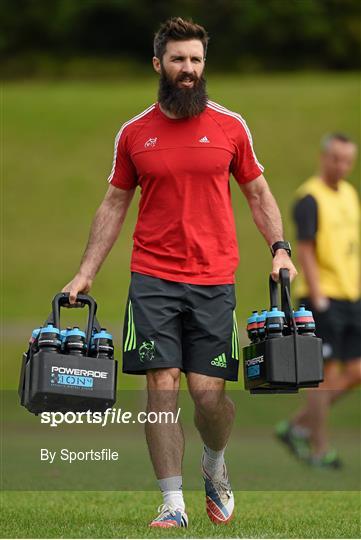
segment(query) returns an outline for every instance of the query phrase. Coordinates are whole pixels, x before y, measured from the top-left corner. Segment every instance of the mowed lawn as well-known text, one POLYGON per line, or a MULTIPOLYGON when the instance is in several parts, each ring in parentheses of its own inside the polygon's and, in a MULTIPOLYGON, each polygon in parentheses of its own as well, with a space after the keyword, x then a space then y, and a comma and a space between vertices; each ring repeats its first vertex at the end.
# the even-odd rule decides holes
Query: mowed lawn
POLYGON ((3 494, 3 515, 2 538, 11 538, 178 538, 360 538, 359 503, 359 494, 354 492, 235 492, 236 510, 234 520, 227 526, 215 526, 206 517, 204 495, 200 492, 186 492, 185 496, 190 523, 189 528, 165 531, 149 529, 147 523, 154 517, 156 505, 160 503, 160 496, 156 492, 79 492, 7 493, 3 494))
MULTIPOLYGON (((114 137, 121 124, 144 109, 156 99, 156 77, 107 83, 47 82, 5 84, 3 93, 4 161, 4 210, 5 286, 3 292, 4 338, 2 342, 2 388, 16 389, 21 354, 32 328, 40 325, 48 315, 51 299, 75 273, 86 241, 92 217, 107 187, 106 179, 111 169, 114 137)), ((241 77, 208 75, 210 97, 244 116, 252 132, 258 158, 265 167, 265 174, 282 210, 287 238, 293 239, 290 209, 295 188, 314 172, 320 136, 326 132, 340 129, 359 142, 359 78, 357 74, 296 74, 292 75, 241 77)), ((205 515, 203 492, 185 492, 190 523, 189 531, 167 531, 166 537, 360 537, 359 494, 353 491, 294 492, 236 491, 237 512, 233 523, 227 528, 215 528, 205 515)), ((2 536, 6 538, 25 537, 157 537, 158 533, 147 529, 146 524, 154 515, 160 500, 159 494, 152 492, 69 492, 7 492, 2 494, 2 536)), ((241 329, 250 311, 267 306, 267 276, 271 263, 268 248, 256 230, 245 202, 236 184, 232 181, 233 202, 240 248, 241 261, 237 274, 237 315, 241 329)), ((120 331, 128 286, 132 233, 136 218, 138 194, 133 202, 119 240, 96 279, 92 292, 99 303, 99 318, 114 334, 119 359, 120 331)), ((358 426, 354 423, 357 398, 343 401, 332 416, 334 435, 341 441, 345 430, 357 440, 358 426)), ((270 404, 261 409, 259 403, 247 410, 247 421, 253 423, 253 418, 274 421, 270 404)), ((273 453, 272 476, 285 474, 286 453, 273 453)), ((256 448, 260 453, 259 442, 246 438, 241 442, 243 450, 256 448)), ((121 377, 121 388, 137 386, 133 377, 121 377)), ((296 403, 280 411, 279 419, 293 411, 296 403)), ((350 451, 353 467, 358 468, 354 444, 350 451)), ((269 449, 266 436, 262 441, 265 454, 269 449)), ((239 465, 241 472, 248 470, 244 459, 239 465)), ((356 170, 351 179, 356 186, 359 177, 356 170)), ((67 317, 67 321, 82 315, 77 313, 67 317)), ((319 471, 318 474, 332 475, 333 471, 319 471)), ((346 437, 344 449, 348 449, 346 437)))

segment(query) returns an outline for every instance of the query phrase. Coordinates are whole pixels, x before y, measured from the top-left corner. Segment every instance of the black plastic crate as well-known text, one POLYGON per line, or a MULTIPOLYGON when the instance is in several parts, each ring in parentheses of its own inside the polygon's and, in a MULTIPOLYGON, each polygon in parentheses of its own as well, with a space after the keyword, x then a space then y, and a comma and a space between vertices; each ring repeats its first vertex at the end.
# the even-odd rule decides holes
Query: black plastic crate
MULTIPOLYGON (((69 412, 96 411, 103 412, 114 404, 116 400, 117 370, 117 361, 112 358, 97 358, 86 356, 49 352, 41 350, 34 352, 34 347, 30 347, 28 352, 23 354, 19 385, 20 403, 31 412, 37 414, 47 411, 69 412)), ((94 299, 86 295, 78 295, 77 302, 89 306, 89 311, 86 338, 86 350, 90 352, 91 337, 93 330, 100 331, 100 326, 95 316, 97 307, 94 299)), ((45 324, 51 323, 58 327, 60 326, 60 306, 73 307, 67 304, 69 295, 65 293, 60 293, 53 299, 53 310, 45 324)))
MULTIPOLYGON (((245 388, 252 393, 292 393, 297 392, 299 388, 312 387, 317 387, 323 378, 322 340, 314 336, 298 335, 290 300, 288 272, 281 270, 280 277, 282 308, 286 317, 286 326, 285 335, 276 338, 266 339, 257 343, 253 343, 243 348, 243 367, 245 388)), ((278 290, 277 285, 270 277, 270 292, 271 306, 278 306, 278 290)))

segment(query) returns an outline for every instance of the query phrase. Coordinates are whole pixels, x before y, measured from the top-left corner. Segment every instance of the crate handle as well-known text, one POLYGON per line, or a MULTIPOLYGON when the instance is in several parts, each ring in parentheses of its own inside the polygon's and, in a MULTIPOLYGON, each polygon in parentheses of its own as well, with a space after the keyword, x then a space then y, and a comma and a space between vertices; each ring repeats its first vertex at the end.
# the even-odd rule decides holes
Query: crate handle
POLYGON ((285 268, 281 268, 279 271, 279 282, 274 281, 271 274, 269 278, 270 300, 270 308, 275 307, 279 308, 278 291, 278 287, 280 284, 281 298, 281 308, 285 315, 286 320, 289 325, 293 317, 292 308, 290 298, 290 285, 289 270, 285 268), (288 291, 288 294, 285 292, 288 291))
POLYGON ((52 301, 52 311, 45 323, 46 326, 49 323, 53 324, 55 327, 60 328, 60 308, 64 307, 68 309, 77 308, 83 308, 86 304, 89 308, 86 335, 86 341, 87 351, 89 351, 90 347, 93 328, 100 332, 101 327, 96 317, 97 305, 96 301, 91 296, 81 293, 77 294, 76 303, 71 305, 69 302, 69 292, 62 292, 55 295, 52 301))

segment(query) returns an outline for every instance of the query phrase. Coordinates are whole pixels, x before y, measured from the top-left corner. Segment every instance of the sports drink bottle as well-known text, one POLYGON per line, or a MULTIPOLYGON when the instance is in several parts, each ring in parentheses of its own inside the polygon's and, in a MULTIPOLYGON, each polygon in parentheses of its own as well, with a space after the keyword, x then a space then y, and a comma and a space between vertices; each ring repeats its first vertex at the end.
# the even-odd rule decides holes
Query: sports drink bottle
POLYGON ((248 336, 252 344, 256 342, 258 338, 258 334, 257 319, 259 314, 255 309, 247 320, 247 330, 248 336))
POLYGON ((297 328, 299 334, 305 336, 315 336, 315 322, 313 316, 312 311, 306 310, 304 305, 300 305, 299 309, 296 311, 294 311, 294 316, 297 328))
POLYGON ((66 337, 71 330, 71 326, 67 326, 65 329, 60 332, 61 348, 61 352, 65 353, 65 343, 66 337))
POLYGON ((276 307, 272 307, 271 310, 266 313, 266 337, 269 339, 275 338, 282 337, 283 333, 284 326, 285 320, 285 312, 281 311, 276 307))
POLYGON ((113 359, 114 353, 113 338, 111 334, 107 332, 105 328, 102 328, 101 330, 93 335, 92 342, 91 356, 99 358, 106 358, 113 359))
POLYGON ((41 330, 41 327, 33 330, 31 336, 29 340, 29 345, 32 345, 38 336, 41 330))
POLYGON ((37 351, 38 347, 38 345, 37 340, 41 330, 41 327, 33 330, 29 340, 29 351, 31 350, 33 353, 37 351))
POLYGON ((60 351, 61 344, 60 335, 60 330, 52 324, 48 323, 49 324, 41 329, 38 338, 38 346, 40 351, 52 352, 57 353, 60 351))
POLYGON ((76 326, 71 329, 67 329, 66 334, 64 341, 64 350, 65 354, 75 355, 82 356, 85 354, 86 342, 86 334, 76 326))
POLYGON ((257 316, 257 326, 258 338, 259 340, 263 340, 265 337, 265 326, 267 310, 262 310, 261 314, 257 316))

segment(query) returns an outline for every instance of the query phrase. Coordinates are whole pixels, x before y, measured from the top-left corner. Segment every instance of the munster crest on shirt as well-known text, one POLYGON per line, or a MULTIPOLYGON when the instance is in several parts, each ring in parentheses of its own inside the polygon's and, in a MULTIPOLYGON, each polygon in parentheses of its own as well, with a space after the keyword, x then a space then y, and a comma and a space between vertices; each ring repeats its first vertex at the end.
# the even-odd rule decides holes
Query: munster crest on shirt
POLYGON ((144 146, 146 148, 152 147, 156 147, 155 146, 157 142, 157 137, 153 138, 149 138, 145 143, 144 146))

